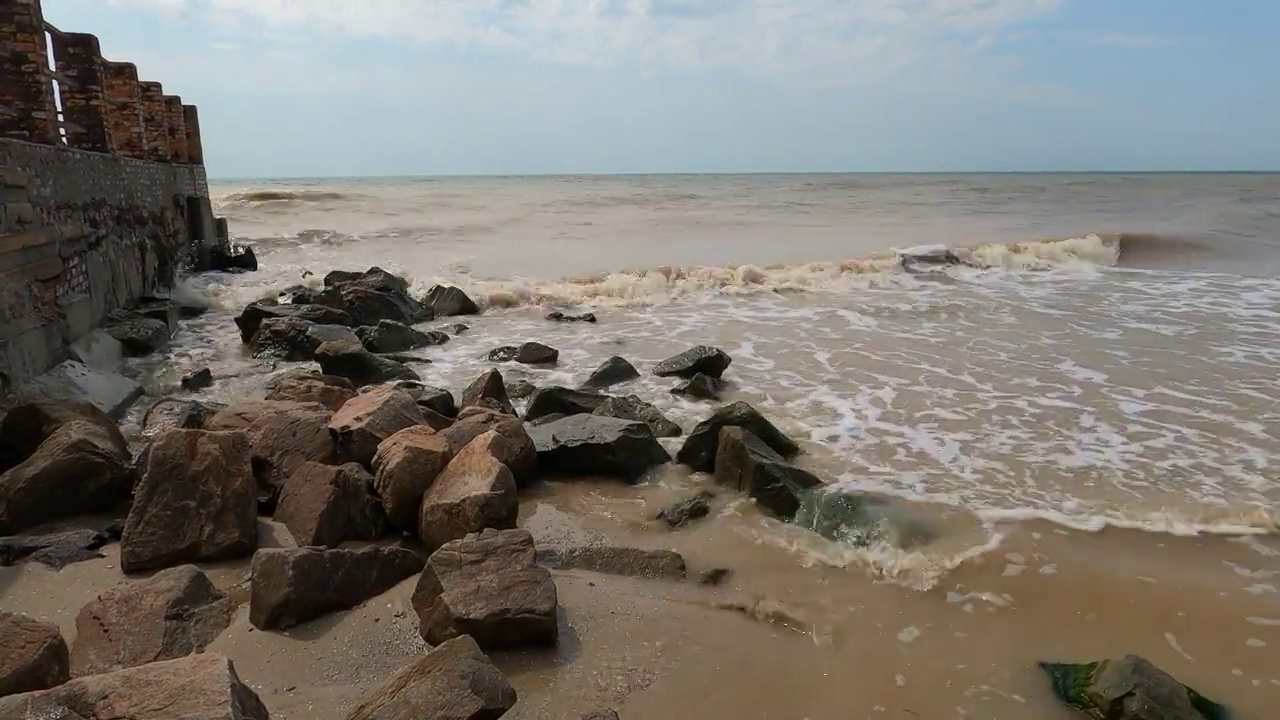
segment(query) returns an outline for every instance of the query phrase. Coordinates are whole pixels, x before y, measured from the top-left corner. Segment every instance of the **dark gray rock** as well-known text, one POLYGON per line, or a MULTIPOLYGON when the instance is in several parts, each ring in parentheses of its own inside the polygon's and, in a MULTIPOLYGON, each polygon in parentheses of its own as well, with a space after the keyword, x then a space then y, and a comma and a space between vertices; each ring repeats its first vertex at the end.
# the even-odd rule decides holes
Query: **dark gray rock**
POLYGON ((690 378, 700 373, 716 379, 721 377, 732 361, 728 354, 717 348, 706 346, 697 346, 678 355, 663 361, 654 368, 653 373, 660 377, 674 377, 690 378))
POLYGON ((365 273, 360 271, 351 271, 335 270, 326 274, 323 280, 323 285, 327 288, 333 287, 359 280, 365 276, 365 273))
POLYGON ((210 368, 204 368, 188 374, 182 378, 180 384, 183 389, 192 392, 196 392, 200 390, 207 389, 213 385, 213 376, 210 368))
POLYGON ((249 342, 254 358, 272 358, 287 361, 303 361, 312 359, 318 343, 313 343, 308 337, 308 332, 315 323, 296 317, 273 317, 264 319, 259 325, 258 329, 249 342))
POLYGON ((606 401, 606 396, 595 393, 556 386, 551 386, 538 389, 532 394, 524 417, 525 421, 532 421, 545 416, 555 414, 563 415, 590 414, 606 401))
POLYGON ((354 326, 373 326, 382 320, 390 320, 409 325, 433 319, 433 313, 408 295, 407 290, 400 287, 400 279, 388 274, 376 276, 366 276, 361 279, 339 284, 335 288, 342 307, 351 316, 354 326))
POLYGON ((1092 717, 1110 720, 1228 720, 1230 714, 1227 708, 1206 698, 1178 681, 1142 657, 1128 655, 1118 660, 1106 660, 1094 663, 1074 664, 1041 662, 1040 666, 1050 677, 1055 695, 1066 704, 1092 717))
POLYGON ((474 640, 467 635, 443 643, 410 665, 396 672, 383 685, 368 692, 360 704, 346 716, 346 720, 497 720, 517 703, 517 694, 500 671, 484 654, 474 640))
POLYGON ((470 327, 461 323, 455 323, 445 327, 446 332, 456 336, 463 334, 469 331, 470 327))
POLYGON ((560 311, 553 311, 546 316, 546 319, 557 322, 575 322, 596 323, 597 319, 594 313, 588 312, 575 315, 573 314, 567 314, 560 311))
POLYGON ((537 563, 553 569, 576 570, 635 577, 671 579, 683 579, 687 573, 684 558, 675 551, 606 546, 580 546, 543 548, 537 551, 537 563))
POLYGON ((471 315, 479 314, 480 310, 476 303, 463 291, 457 287, 436 285, 429 289, 424 299, 423 303, 434 312, 436 317, 471 315))
POLYGON ((403 323, 390 320, 380 320, 377 325, 360 327, 355 331, 360 340, 369 351, 377 353, 397 353, 447 343, 449 338, 446 334, 434 331, 430 332, 419 331, 403 323))
POLYGON ((316 350, 315 358, 324 374, 344 377, 358 387, 374 384, 379 384, 395 380, 419 380, 418 374, 402 363, 371 353, 361 345, 352 343, 325 343, 316 350))
POLYGON ((517 380, 508 386, 508 394, 511 399, 516 400, 529 398, 539 389, 532 383, 526 380, 517 380))
POLYGON ((593 414, 627 420, 642 422, 650 427, 656 437, 679 437, 683 432, 680 426, 670 420, 656 407, 633 395, 621 397, 609 397, 594 410, 593 414))
POLYGON ((732 574, 732 568, 717 567, 706 570, 699 575, 699 584, 714 587, 722 585, 732 574))
POLYGON ((249 618, 254 627, 264 630, 284 630, 332 612, 353 608, 386 591, 422 570, 425 561, 411 550, 400 547, 369 547, 357 550, 309 548, 261 549, 253 557, 249 618))
POLYGON ((492 401, 498 410, 507 414, 516 415, 509 397, 501 373, 495 369, 490 369, 484 373, 463 390, 461 408, 476 406, 488 407, 487 401, 492 401))
POLYGON ((766 419, 748 403, 740 401, 720 408, 694 428, 677 455, 677 460, 700 472, 713 472, 716 452, 719 445, 720 430, 726 426, 744 427, 784 458, 789 458, 799 453, 799 447, 766 419))
POLYGON ((354 324, 351 317, 346 311, 322 305, 281 305, 270 302, 257 302, 249 305, 234 319, 240 331, 242 340, 247 345, 257 333, 263 321, 269 318, 291 317, 315 324, 326 324, 348 326, 354 324))
POLYGON ((713 401, 718 400, 722 382, 701 373, 698 373, 692 378, 671 389, 672 394, 698 400, 704 400, 713 401))
POLYGON ((715 458, 714 476, 718 484, 731 487, 756 499, 759 504, 780 518, 789 519, 795 515, 806 492, 822 485, 822 481, 812 474, 788 463, 783 457, 745 428, 727 425, 720 430, 720 438, 715 458))
POLYGON ((120 342, 127 356, 135 357, 148 355, 163 347, 168 343, 171 334, 169 325, 164 321, 151 318, 133 316, 116 322, 105 328, 108 334, 120 342))
POLYGON ((11 566, 23 561, 40 563, 57 570, 71 564, 106 557, 99 550, 113 540, 106 531, 81 528, 61 532, 36 535, 21 535, 0 537, 0 566, 11 566))
POLYGON ((538 427, 550 424, 568 417, 569 416, 559 413, 552 413, 527 422, 530 427, 538 427))
MULTIPOLYGON (((68 647, 55 624, 41 622, 18 614, 0 612, 0 697, 43 690, 65 683, 70 679, 68 647)), ((24 718, 28 717, 15 714, 2 717, 24 718)))
POLYGON ((619 356, 612 356, 601 364, 589 377, 582 386, 589 389, 603 389, 634 380, 640 378, 640 373, 629 361, 619 356))
POLYGON ((324 292, 320 290, 301 285, 295 285, 287 288, 279 293, 275 299, 278 304, 321 304, 324 298, 324 292))
POLYGON ((529 432, 537 450, 538 465, 541 470, 570 476, 605 477, 619 478, 631 483, 637 482, 649 469, 667 462, 671 459, 649 427, 642 423, 601 416, 578 414, 545 425, 534 427, 529 432))
POLYGON ((713 492, 703 490, 693 496, 674 503, 660 511, 655 518, 666 522, 668 526, 674 529, 682 526, 694 520, 705 517, 711 513, 711 500, 716 496, 713 492))
POLYGON ((396 387, 410 394, 419 405, 447 418, 456 418, 458 414, 458 409, 452 393, 444 389, 413 381, 403 381, 396 384, 396 387))
POLYGON ((487 358, 493 362, 509 362, 513 361, 530 365, 554 365, 558 360, 559 352, 555 349, 537 342, 527 342, 518 347, 514 346, 503 346, 490 351, 487 358))

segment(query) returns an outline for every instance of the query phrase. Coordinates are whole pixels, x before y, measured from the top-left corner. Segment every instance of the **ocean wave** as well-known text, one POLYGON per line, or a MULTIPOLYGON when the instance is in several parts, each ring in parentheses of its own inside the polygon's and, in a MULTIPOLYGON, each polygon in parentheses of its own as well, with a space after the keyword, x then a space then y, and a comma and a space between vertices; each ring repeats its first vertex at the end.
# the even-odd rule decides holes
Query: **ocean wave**
POLYGON ((316 203, 333 202, 354 199, 352 194, 328 191, 292 191, 270 190, 256 190, 231 193, 214 197, 214 207, 259 205, 269 203, 283 204, 288 203, 316 203))

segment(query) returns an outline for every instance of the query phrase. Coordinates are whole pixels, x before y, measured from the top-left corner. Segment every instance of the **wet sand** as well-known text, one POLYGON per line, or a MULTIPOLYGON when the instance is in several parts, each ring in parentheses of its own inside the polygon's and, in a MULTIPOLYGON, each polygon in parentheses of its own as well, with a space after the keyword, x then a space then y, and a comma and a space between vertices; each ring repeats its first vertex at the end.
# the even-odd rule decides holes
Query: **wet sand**
MULTIPOLYGON (((636 488, 606 482, 543 483, 522 504, 521 521, 542 545, 606 543, 676 549, 689 561, 690 578, 684 582, 625 578, 578 571, 555 572, 561 611, 561 642, 555 651, 500 653, 493 656, 521 695, 509 717, 521 720, 573 718, 593 709, 613 707, 628 720, 697 717, 772 720, 812 718, 956 718, 1069 720, 1077 716, 1054 701, 1036 660, 1080 661, 1138 653, 1213 699, 1230 704, 1239 720, 1269 720, 1280 690, 1280 542, 1277 538, 1178 537, 1124 530, 1084 533, 1041 522, 1004 525, 1000 547, 959 564, 928 590, 912 589, 908 578, 889 578, 858 563, 833 567, 831 548, 797 529, 790 535, 723 490, 712 516, 676 531, 649 520, 664 503, 688 494, 697 481, 669 475, 636 488), (715 566, 734 571, 719 588, 698 585, 698 574, 715 566), (777 537, 802 539, 789 548, 777 537)), ((414 579, 354 610, 330 615, 284 633, 256 631, 247 623, 247 604, 210 650, 227 654, 278 720, 339 720, 367 689, 425 650, 409 600, 414 579)), ((126 580, 118 569, 118 546, 108 546, 105 558, 55 571, 34 564, 0 569, 0 608, 56 622, 73 642, 75 613, 96 594, 126 580)), ((248 562, 207 566, 216 585, 247 602, 248 562)), ((283 528, 263 520, 262 547, 292 544, 283 528)))

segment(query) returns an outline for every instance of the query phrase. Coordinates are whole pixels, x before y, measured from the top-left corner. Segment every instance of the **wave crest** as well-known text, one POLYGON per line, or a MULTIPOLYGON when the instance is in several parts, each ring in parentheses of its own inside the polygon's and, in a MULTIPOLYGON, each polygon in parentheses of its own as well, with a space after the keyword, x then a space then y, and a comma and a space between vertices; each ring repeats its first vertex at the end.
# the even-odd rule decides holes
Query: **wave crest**
POLYGON ((259 205, 269 203, 319 203, 340 201, 351 199, 352 195, 344 193, 328 191, 291 191, 269 190, 257 190, 232 193, 215 198, 214 206, 240 206, 259 205))

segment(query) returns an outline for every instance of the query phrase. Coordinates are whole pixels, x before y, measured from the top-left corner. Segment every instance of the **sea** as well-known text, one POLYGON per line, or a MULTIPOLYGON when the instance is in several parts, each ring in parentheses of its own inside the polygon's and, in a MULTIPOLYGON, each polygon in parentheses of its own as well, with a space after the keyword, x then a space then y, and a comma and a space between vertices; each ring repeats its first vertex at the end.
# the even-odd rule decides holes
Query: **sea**
MULTIPOLYGON (((1029 597, 1076 616, 1113 602, 1107 587, 1172 623, 1199 617, 1189 628, 1150 627, 1150 640, 1128 642, 1183 670, 1219 657, 1200 682, 1262 708, 1267 693, 1280 693, 1280 661, 1259 648, 1280 647, 1280 249, 1280 174, 804 174, 293 179, 210 182, 215 211, 227 218, 234 240, 252 245, 261 264, 257 273, 188 277, 177 293, 208 303, 213 312, 183 328, 170 353, 145 368, 155 395, 193 368, 209 366, 220 380, 206 395, 226 402, 250 396, 285 366, 248 357, 231 322, 241 307, 295 284, 318 285, 327 271, 380 267, 406 276, 417 293, 441 282, 461 287, 485 309, 465 333, 420 353, 432 363, 417 368, 426 382, 458 390, 490 365, 484 355, 493 347, 535 340, 560 349, 560 364, 551 370, 503 366, 508 380, 575 386, 612 354, 630 359, 645 376, 628 388, 689 430, 713 406, 670 394, 672 383, 646 373, 657 361, 696 345, 716 345, 732 355, 725 400, 747 400, 803 445, 802 464, 837 488, 878 497, 930 530, 920 542, 882 546, 836 542, 762 518, 739 521, 735 533, 832 581, 832 571, 891 585, 907 595, 936 593, 956 608, 1002 613, 1029 597), (903 267, 901 254, 939 246, 951 249, 958 264, 903 267), (548 322, 552 310, 595 313, 596 324, 548 322)), ((796 594, 790 570, 775 582, 776 593, 810 609, 815 639, 853 632, 843 609, 796 594)), ((1055 627, 1054 614, 1024 614, 1023 638, 1042 655, 1076 646, 1079 632, 1055 627)), ((1009 702, 969 708, 983 717, 1058 717, 1009 702)), ((626 513, 616 491, 593 489, 570 505, 626 513)), ((1127 638, 1144 620, 1126 613, 1096 632, 1127 638)), ((1013 643, 991 662, 1030 662, 1013 643)), ((923 613, 911 628, 946 622, 940 610, 923 613)), ((681 486, 697 479, 658 477, 649 484, 681 486)), ((815 704, 813 718, 852 707, 815 704)), ((890 692, 911 674, 896 674, 877 691, 890 692)), ((751 515, 736 503, 725 514, 751 515)))

